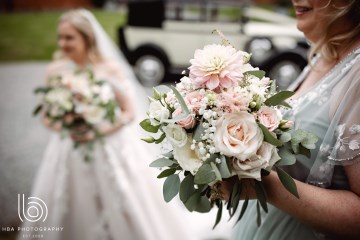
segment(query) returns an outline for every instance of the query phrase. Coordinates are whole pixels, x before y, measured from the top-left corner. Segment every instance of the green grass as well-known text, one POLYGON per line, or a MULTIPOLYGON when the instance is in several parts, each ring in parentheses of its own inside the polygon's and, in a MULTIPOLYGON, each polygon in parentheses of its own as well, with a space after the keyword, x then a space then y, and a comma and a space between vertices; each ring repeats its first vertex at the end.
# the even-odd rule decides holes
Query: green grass
MULTIPOLYGON (((57 21, 62 12, 32 12, 29 13, 0 14, 0 62, 11 61, 38 60, 50 60, 54 51, 56 50, 56 35, 57 21)), ((117 42, 116 29, 125 22, 125 15, 117 12, 107 12, 98 10, 92 11, 101 24, 115 42, 117 42)))

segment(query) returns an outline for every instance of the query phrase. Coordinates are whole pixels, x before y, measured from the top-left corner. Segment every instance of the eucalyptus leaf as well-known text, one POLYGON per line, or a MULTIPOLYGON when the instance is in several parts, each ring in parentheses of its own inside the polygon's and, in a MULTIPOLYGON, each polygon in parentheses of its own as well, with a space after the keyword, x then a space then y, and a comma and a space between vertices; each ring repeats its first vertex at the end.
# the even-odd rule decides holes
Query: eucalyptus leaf
POLYGON ((278 167, 276 167, 276 170, 279 178, 284 187, 291 193, 296 197, 299 198, 299 196, 295 182, 290 175, 288 175, 285 171, 278 167))
POLYGON ((201 198, 201 191, 197 190, 189 197, 189 199, 184 203, 186 204, 184 204, 187 209, 191 212, 195 210, 196 209, 201 198))
POLYGON ((215 174, 216 178, 216 180, 221 181, 222 179, 221 174, 219 170, 214 162, 210 162, 210 164, 215 174))
POLYGON ((256 205, 257 215, 257 225, 260 226, 261 224, 261 213, 259 201, 258 200, 256 205))
POLYGON ((262 70, 256 70, 254 71, 249 71, 245 72, 245 74, 249 74, 254 76, 260 79, 261 79, 265 76, 266 72, 262 70))
POLYGON ((307 148, 303 147, 305 146, 299 145, 299 153, 297 153, 305 156, 308 158, 312 157, 311 156, 311 151, 307 148))
POLYGON ((255 183, 255 189, 257 198, 265 212, 268 212, 267 202, 266 198, 267 199, 265 190, 262 184, 262 182, 255 180, 254 179, 255 183))
POLYGON ((190 115, 190 112, 183 98, 176 88, 174 86, 170 86, 170 87, 173 91, 182 109, 182 111, 183 113, 188 115, 189 113, 190 115))
POLYGON ((279 149, 278 153, 281 159, 276 163, 279 165, 291 165, 295 163, 296 162, 296 158, 294 154, 290 152, 290 150, 284 147, 279 149))
POLYGON ((258 124, 262 131, 264 135, 264 140, 269 143, 277 147, 282 146, 283 144, 282 142, 272 135, 268 129, 263 125, 259 123, 260 124, 258 124))
POLYGON ((180 190, 179 192, 180 200, 184 203, 188 200, 191 195, 195 192, 194 183, 194 176, 190 174, 188 174, 183 180, 180 185, 180 190))
POLYGON ((205 213, 210 211, 211 209, 211 204, 209 200, 206 196, 202 196, 199 201, 196 207, 195 211, 201 213, 205 213))
POLYGON ((163 192, 164 200, 167 202, 171 201, 174 197, 178 194, 180 185, 180 180, 178 175, 170 175, 165 181, 163 187, 163 192))
POLYGON ((217 214, 215 223, 213 227, 213 229, 217 226, 221 219, 222 215, 223 204, 222 201, 219 201, 218 211, 217 214))
POLYGON ((155 91, 157 91, 161 94, 165 94, 171 91, 171 88, 165 85, 160 85, 153 88, 157 90, 155 91))
POLYGON ((247 208, 249 201, 249 199, 247 195, 244 201, 241 209, 240 214, 238 218, 236 224, 239 220, 240 221, 244 214, 247 208))
POLYGON ((292 135, 292 137, 291 142, 294 143, 302 143, 300 142, 304 141, 307 136, 307 132, 305 132, 305 131, 301 129, 297 129, 292 135))
POLYGON ((268 106, 276 106, 283 103, 284 101, 294 95, 294 92, 290 91, 281 91, 266 100, 265 103, 268 106))
POLYGON ((227 162, 227 159, 222 155, 220 159, 221 159, 221 163, 219 165, 219 170, 221 174, 222 179, 223 178, 227 178, 231 177, 231 174, 229 166, 227 162))
POLYGON ((162 178, 167 177, 174 174, 176 171, 176 169, 170 168, 171 169, 166 169, 160 173, 157 177, 158 178, 162 178))
POLYGON ((195 184, 207 184, 212 182, 216 180, 216 175, 212 168, 210 164, 203 164, 199 169, 195 176, 194 180, 195 184))
POLYGON ((279 140, 281 141, 285 143, 285 142, 289 142, 290 141, 292 136, 291 135, 291 134, 287 132, 284 132, 280 135, 279 140))
POLYGON ((148 166, 153 167, 159 168, 163 167, 167 167, 170 166, 174 164, 174 161, 170 160, 167 158, 160 158, 156 160, 149 164, 151 165, 148 166))
POLYGON ((201 139, 201 135, 203 135, 205 131, 205 128, 203 126, 203 118, 202 118, 199 123, 195 129, 193 133, 193 140, 197 141, 195 142, 199 142, 203 139, 201 139))
POLYGON ((140 125, 145 131, 153 133, 157 133, 160 127, 160 125, 156 126, 153 126, 150 121, 150 119, 144 119, 141 123, 140 121, 140 125))

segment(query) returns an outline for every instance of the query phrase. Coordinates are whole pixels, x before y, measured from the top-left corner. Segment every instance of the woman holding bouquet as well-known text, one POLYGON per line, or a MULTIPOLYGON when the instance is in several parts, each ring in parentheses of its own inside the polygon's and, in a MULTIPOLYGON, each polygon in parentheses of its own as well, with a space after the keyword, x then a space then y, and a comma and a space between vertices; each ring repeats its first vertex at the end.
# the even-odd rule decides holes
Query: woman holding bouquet
MULTIPOLYGON (((263 214, 261 226, 256 225, 256 203, 251 203, 233 235, 234 239, 249 240, 264 239, 268 240, 295 239, 360 239, 360 103, 360 0, 329 0, 325 1, 311 0, 292 0, 298 21, 297 26, 312 43, 312 51, 310 56, 316 53, 309 65, 291 87, 296 93, 293 97, 292 109, 286 113, 286 118, 293 118, 295 126, 315 133, 319 138, 316 148, 312 150, 310 159, 298 157, 295 165, 289 166, 285 169, 295 180, 300 198, 293 197, 282 185, 276 173, 272 172, 262 179, 270 205, 267 214, 263 214)), ((228 199, 233 182, 222 182, 220 189, 223 198, 228 199)), ((250 197, 255 198, 255 192, 249 192, 250 197)))
MULTIPOLYGON (((83 126, 71 129, 66 137, 60 135, 63 128, 62 124, 51 122, 46 115, 43 120, 47 126, 56 132, 52 137, 46 150, 42 165, 37 176, 33 187, 32 196, 42 199, 48 207, 48 216, 45 222, 40 221, 34 222, 26 221, 23 227, 63 227, 61 231, 41 232, 44 239, 59 240, 65 239, 72 240, 111 239, 148 240, 190 239, 182 229, 182 225, 172 211, 161 198, 161 193, 156 193, 159 189, 157 185, 153 185, 153 177, 149 171, 146 160, 148 155, 136 132, 137 127, 126 126, 135 119, 134 102, 134 86, 137 87, 137 97, 139 101, 146 103, 146 99, 141 99, 141 89, 137 85, 130 68, 94 17, 89 11, 83 10, 66 12, 60 19, 58 26, 58 43, 60 50, 58 59, 49 65, 47 73, 48 79, 59 76, 63 77, 67 84, 73 87, 77 85, 78 91, 87 91, 85 81, 75 83, 73 78, 65 78, 71 74, 91 71, 96 79, 102 79, 111 85, 118 106, 113 124, 108 121, 100 121, 96 126, 96 132, 83 126), (93 148, 89 153, 91 158, 86 162, 82 153, 84 144, 94 142, 93 148), (94 141, 98 135, 102 136, 101 141, 94 141), (74 149, 74 143, 79 146, 74 149)), ((71 123, 81 116, 87 120, 102 119, 101 111, 88 112, 86 107, 75 114, 67 115, 65 121, 71 123)), ((29 238, 29 232, 21 232, 18 239, 29 238)), ((105 93, 105 98, 113 93, 105 93)), ((34 231, 30 234, 40 234, 34 231)))

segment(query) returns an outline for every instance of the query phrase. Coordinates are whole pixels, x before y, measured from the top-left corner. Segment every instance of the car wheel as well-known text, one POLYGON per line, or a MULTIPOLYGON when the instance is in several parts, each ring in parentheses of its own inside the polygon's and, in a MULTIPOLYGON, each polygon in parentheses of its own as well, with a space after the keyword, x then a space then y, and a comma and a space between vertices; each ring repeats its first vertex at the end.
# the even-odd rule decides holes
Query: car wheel
POLYGON ((162 82, 165 77, 166 73, 166 70, 164 62, 159 58, 157 56, 151 55, 145 55, 140 57, 135 61, 134 68, 135 72, 138 78, 142 85, 148 87, 152 87, 157 85, 162 82))
POLYGON ((292 61, 286 60, 284 60, 273 65, 269 72, 269 74, 270 78, 275 79, 277 83, 279 89, 285 89, 298 77, 302 70, 300 66, 296 63, 292 61))

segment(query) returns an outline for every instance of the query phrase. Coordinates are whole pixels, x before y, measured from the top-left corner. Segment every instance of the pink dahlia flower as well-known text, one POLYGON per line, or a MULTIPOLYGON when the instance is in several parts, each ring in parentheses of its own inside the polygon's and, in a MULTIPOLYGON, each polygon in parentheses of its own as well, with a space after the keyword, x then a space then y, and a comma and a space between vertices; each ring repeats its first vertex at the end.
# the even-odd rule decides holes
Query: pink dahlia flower
POLYGON ((205 85, 208 89, 212 90, 218 87, 223 88, 228 88, 238 84, 238 82, 242 80, 243 76, 241 71, 241 67, 244 63, 244 52, 240 51, 236 51, 236 49, 230 46, 226 46, 217 44, 213 44, 207 45, 202 49, 195 50, 194 58, 190 60, 191 66, 189 67, 190 73, 190 78, 194 81, 196 85, 200 86, 205 85))

